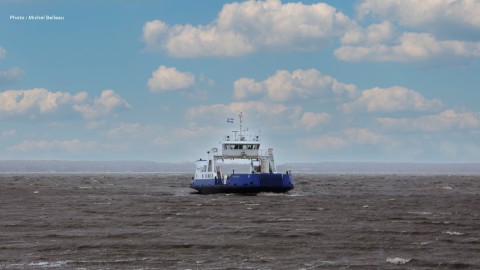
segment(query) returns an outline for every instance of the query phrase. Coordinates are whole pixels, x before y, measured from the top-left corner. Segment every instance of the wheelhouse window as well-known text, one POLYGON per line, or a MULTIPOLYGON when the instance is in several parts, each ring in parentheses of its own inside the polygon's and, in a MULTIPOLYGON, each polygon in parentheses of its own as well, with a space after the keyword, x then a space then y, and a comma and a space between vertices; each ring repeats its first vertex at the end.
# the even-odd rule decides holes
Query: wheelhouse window
POLYGON ((254 150, 259 149, 259 144, 225 144, 224 147, 225 150, 254 150))
POLYGON ((227 150, 230 150, 235 149, 235 145, 233 144, 225 144, 224 148, 227 150))

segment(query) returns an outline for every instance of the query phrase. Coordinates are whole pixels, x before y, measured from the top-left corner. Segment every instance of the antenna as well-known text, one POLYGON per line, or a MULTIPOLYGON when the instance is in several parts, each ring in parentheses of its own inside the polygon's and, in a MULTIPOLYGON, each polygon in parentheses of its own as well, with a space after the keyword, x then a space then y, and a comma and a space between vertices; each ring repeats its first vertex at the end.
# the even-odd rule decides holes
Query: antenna
POLYGON ((240 140, 243 141, 244 139, 243 131, 245 131, 242 128, 243 120, 242 122, 243 112, 240 112, 239 116, 240 130, 240 140))

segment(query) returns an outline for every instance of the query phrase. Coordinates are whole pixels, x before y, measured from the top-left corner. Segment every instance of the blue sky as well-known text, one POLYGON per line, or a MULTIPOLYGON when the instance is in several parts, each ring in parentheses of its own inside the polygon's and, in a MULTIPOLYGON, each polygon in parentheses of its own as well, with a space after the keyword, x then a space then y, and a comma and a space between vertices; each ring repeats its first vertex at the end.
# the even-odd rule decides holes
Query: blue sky
POLYGON ((0 159, 133 160, 172 161, 192 161, 201 157, 227 133, 238 126, 226 122, 227 117, 237 118, 239 110, 245 114, 245 123, 252 131, 261 130, 264 146, 275 148, 277 162, 379 161, 384 162, 480 162, 480 67, 480 1, 411 1, 399 0, 327 1, 323 2, 251 1, 239 2, 221 1, 16 1, 0 0, 0 159), (28 16, 58 16, 58 20, 32 19, 28 16))

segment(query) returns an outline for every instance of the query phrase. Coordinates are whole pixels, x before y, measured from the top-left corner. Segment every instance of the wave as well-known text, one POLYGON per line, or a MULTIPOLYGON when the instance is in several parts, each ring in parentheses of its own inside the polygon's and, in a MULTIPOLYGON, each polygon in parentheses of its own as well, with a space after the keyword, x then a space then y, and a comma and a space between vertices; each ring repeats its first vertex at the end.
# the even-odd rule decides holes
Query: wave
POLYGON ((411 261, 411 259, 407 259, 398 257, 393 257, 395 258, 388 258, 387 257, 386 262, 391 263, 397 265, 402 265, 407 263, 411 261))

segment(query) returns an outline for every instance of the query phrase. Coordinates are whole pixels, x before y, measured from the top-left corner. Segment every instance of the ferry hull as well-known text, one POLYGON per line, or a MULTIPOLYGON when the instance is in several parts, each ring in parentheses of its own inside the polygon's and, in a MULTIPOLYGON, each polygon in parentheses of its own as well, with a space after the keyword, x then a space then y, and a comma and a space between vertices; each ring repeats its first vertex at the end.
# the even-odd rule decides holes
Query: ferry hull
POLYGON ((234 193, 253 194, 262 192, 285 193, 294 188, 293 182, 293 178, 291 174, 285 174, 274 173, 270 174, 232 174, 229 178, 224 180, 220 179, 193 179, 190 185, 191 188, 196 190, 202 194, 227 193, 234 193))

